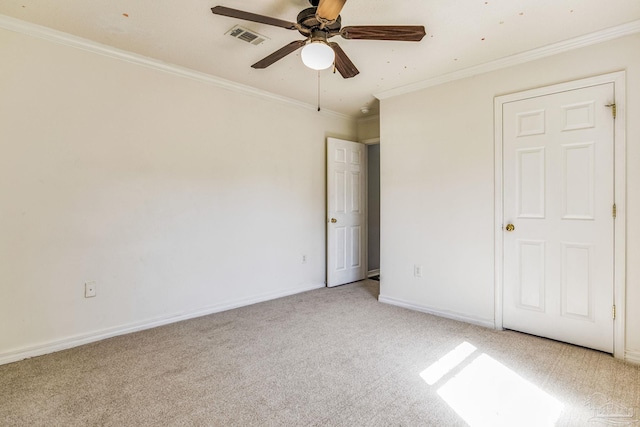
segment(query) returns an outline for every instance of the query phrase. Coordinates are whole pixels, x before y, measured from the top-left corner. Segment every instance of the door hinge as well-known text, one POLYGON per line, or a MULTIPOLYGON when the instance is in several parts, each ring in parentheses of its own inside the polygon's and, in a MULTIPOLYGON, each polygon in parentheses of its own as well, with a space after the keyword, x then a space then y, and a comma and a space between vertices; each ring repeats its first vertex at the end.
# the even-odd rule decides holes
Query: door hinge
POLYGON ((616 318, 616 307, 617 306, 613 305, 612 312, 612 316, 615 321, 616 318))
POLYGON ((611 103, 613 104, 609 104, 605 106, 608 107, 612 108, 612 115, 614 119, 616 119, 617 113, 617 107, 615 103, 611 103))
POLYGON ((612 211, 612 215, 614 219, 617 217, 617 207, 615 203, 613 205, 612 211))

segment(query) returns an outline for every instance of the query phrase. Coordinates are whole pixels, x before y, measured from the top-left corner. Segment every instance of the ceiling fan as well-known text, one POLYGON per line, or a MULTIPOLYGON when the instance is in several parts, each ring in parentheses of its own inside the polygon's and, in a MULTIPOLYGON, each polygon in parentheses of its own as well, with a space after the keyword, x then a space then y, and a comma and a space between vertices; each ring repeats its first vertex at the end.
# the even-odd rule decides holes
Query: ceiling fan
POLYGON ((426 35, 424 26, 352 26, 342 27, 340 13, 347 0, 309 0, 312 6, 299 12, 296 23, 217 5, 210 10, 215 14, 275 26, 291 30, 296 30, 307 39, 294 41, 285 46, 252 65, 256 69, 266 68, 286 56, 304 46, 301 56, 303 61, 308 67, 318 70, 326 69, 332 65, 339 71, 343 78, 350 78, 360 74, 358 70, 339 45, 327 40, 337 35, 352 40, 420 41, 426 35))

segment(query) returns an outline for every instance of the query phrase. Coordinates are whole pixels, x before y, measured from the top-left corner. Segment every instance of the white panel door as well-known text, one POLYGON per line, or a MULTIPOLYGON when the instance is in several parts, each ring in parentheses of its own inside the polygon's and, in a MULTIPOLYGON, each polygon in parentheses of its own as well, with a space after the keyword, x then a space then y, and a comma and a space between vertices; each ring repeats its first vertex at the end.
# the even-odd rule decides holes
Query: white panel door
POLYGON ((503 142, 504 260, 503 327, 613 353, 614 255, 614 220, 613 216, 614 192, 614 121, 611 109, 606 106, 614 100, 614 86, 610 83, 507 103, 503 104, 503 142))
POLYGON ((365 145, 358 143, 328 137, 327 150, 327 286, 332 287, 364 279, 367 271, 366 261, 366 152, 365 145))

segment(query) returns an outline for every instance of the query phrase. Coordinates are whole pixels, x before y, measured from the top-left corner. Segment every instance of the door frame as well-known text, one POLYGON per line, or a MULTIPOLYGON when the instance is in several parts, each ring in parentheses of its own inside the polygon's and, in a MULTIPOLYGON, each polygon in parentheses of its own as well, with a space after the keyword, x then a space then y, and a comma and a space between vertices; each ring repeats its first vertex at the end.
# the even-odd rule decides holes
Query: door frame
POLYGON ((614 197, 617 209, 617 213, 614 225, 614 291, 613 302, 616 308, 616 316, 614 320, 614 357, 624 359, 625 355, 626 271, 626 137, 626 102, 625 98, 626 86, 626 71, 620 71, 611 73, 495 97, 494 102, 494 172, 494 215, 495 219, 494 228, 495 260, 494 270, 495 280, 495 306, 495 329, 503 330, 503 268, 504 205, 503 198, 503 104, 511 102, 609 83, 614 83, 614 95, 617 112, 614 124, 614 197))
MULTIPOLYGON (((369 222, 369 171, 369 158, 367 158, 367 166, 366 189, 366 195, 365 195, 367 206, 366 220, 367 226, 367 268, 367 279, 375 276, 380 276, 380 263, 378 269, 374 270, 370 270, 369 259, 369 229, 370 231, 369 222)), ((375 137, 373 138, 357 141, 363 144, 367 147, 374 145, 380 145, 380 137, 375 137)), ((380 164, 378 164, 378 172, 380 172, 380 164)), ((378 257, 380 253, 380 247, 378 247, 378 257)))

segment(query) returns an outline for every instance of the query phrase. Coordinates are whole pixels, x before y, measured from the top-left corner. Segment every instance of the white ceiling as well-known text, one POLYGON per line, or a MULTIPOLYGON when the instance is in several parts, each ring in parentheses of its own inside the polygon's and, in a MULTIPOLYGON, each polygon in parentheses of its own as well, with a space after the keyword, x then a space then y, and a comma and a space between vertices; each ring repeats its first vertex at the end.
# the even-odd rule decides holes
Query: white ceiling
MULTIPOLYGON (((343 25, 424 25, 428 35, 419 43, 335 39, 361 72, 355 78, 345 79, 329 70, 320 72, 320 103, 323 108, 354 116, 361 116, 360 108, 369 105, 375 114, 376 106, 373 94, 444 75, 456 71, 640 19, 640 0, 348 0, 341 14, 343 25)), ((264 70, 251 69, 252 64, 292 41, 304 38, 298 32, 211 14, 210 7, 221 5, 295 22, 298 11, 310 6, 307 0, 111 0, 3 0, 0 4, 0 13, 104 44, 243 84, 313 105, 318 101, 318 73, 303 66, 297 51, 264 70), (258 47, 224 34, 237 24, 271 38, 258 47)))

